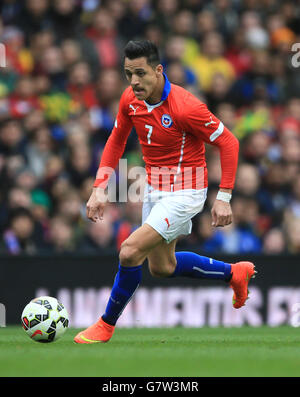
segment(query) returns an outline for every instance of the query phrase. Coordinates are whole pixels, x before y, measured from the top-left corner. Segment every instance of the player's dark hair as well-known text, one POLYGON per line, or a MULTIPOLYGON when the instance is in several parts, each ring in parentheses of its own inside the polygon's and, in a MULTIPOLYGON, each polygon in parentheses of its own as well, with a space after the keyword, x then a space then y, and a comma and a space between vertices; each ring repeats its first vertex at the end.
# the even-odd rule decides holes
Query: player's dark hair
POLYGON ((137 58, 144 57, 147 59, 147 63, 153 67, 156 67, 160 62, 158 49, 156 45, 150 41, 148 40, 144 40, 142 41, 129 41, 124 50, 125 57, 126 57, 132 60, 137 58))

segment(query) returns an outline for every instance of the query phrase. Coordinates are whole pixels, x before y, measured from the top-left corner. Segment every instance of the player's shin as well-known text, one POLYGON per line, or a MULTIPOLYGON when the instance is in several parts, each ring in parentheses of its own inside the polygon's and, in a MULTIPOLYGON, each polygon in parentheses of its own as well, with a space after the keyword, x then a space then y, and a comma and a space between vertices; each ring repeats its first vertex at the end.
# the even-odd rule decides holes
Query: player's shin
POLYGON ((119 317, 122 313, 127 304, 130 300, 138 287, 142 277, 142 265, 137 266, 133 267, 126 267, 119 264, 119 270, 115 278, 110 297, 104 314, 102 318, 105 322, 111 325, 115 325, 119 317))
POLYGON ((177 263, 175 270, 171 277, 183 277, 198 278, 217 279, 221 279, 226 281, 230 281, 231 277, 231 264, 216 260, 208 257, 202 256, 192 252, 178 252, 175 254, 177 263))

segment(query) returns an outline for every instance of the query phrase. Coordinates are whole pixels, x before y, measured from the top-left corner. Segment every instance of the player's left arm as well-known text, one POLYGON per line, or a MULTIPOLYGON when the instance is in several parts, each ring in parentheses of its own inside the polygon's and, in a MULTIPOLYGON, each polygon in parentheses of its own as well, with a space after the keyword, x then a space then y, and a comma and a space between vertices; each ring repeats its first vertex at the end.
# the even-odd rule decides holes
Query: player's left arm
POLYGON ((218 147, 220 154, 220 158, 222 174, 218 194, 211 210, 212 218, 212 225, 216 227, 219 226, 225 226, 231 224, 233 220, 233 216, 230 202, 232 191, 234 187, 236 172, 238 163, 239 141, 219 119, 209 111, 206 105, 194 97, 184 109, 188 109, 185 113, 185 124, 189 127, 188 131, 202 139, 207 143, 218 147))
POLYGON ((212 218, 212 226, 216 227, 220 226, 222 227, 231 224, 233 220, 233 216, 230 202, 233 188, 234 188, 235 179, 238 162, 239 144, 238 140, 229 130, 224 124, 208 111, 211 115, 209 117, 216 121, 217 124, 210 124, 209 127, 214 126, 218 126, 214 131, 204 132, 207 137, 206 142, 210 144, 218 147, 220 153, 221 171, 222 171, 218 194, 211 210, 212 218))

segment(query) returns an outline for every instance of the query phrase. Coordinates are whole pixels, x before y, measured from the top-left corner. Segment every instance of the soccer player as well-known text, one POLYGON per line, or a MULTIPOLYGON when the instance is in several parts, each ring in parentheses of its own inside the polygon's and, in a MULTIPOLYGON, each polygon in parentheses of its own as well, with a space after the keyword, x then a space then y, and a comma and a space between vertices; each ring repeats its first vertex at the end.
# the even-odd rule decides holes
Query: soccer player
POLYGON ((232 221, 232 213, 230 204, 231 194, 234 184, 238 160, 239 143, 232 133, 207 109, 206 105, 182 87, 170 83, 160 63, 157 46, 148 41, 130 41, 125 48, 124 67, 126 77, 130 85, 124 92, 121 98, 114 128, 104 148, 93 190, 87 204, 87 217, 94 222, 103 220, 105 204, 103 199, 110 175, 102 170, 115 169, 124 151, 127 139, 133 126, 137 132, 146 166, 147 180, 145 188, 142 219, 142 226, 136 230, 122 243, 119 254, 119 267, 105 312, 97 322, 75 336, 74 341, 78 343, 107 342, 112 337, 117 320, 141 283, 141 265, 147 257, 150 272, 153 276, 164 277, 181 277, 221 279, 228 283, 233 290, 233 306, 237 309, 243 306, 248 296, 248 283, 255 272, 253 262, 240 262, 231 264, 209 258, 190 252, 175 252, 177 238, 181 235, 187 235, 191 232, 192 224, 191 219, 203 209, 207 192, 207 178, 204 141, 219 148, 222 172, 219 192, 211 210, 213 227, 228 226, 232 221), (166 178, 168 169, 170 179, 166 178))

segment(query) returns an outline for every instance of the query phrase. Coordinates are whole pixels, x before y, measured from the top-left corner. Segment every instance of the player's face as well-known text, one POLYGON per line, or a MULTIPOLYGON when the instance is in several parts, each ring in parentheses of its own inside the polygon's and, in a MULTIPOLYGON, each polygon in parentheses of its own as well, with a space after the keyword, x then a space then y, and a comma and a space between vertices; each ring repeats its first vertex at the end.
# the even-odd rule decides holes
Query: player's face
POLYGON ((133 59, 125 58, 124 67, 126 77, 133 89, 135 95, 137 99, 142 100, 148 100, 159 101, 161 96, 161 78, 163 70, 162 65, 158 65, 154 70, 147 62, 147 60, 144 56, 139 58, 133 59))

